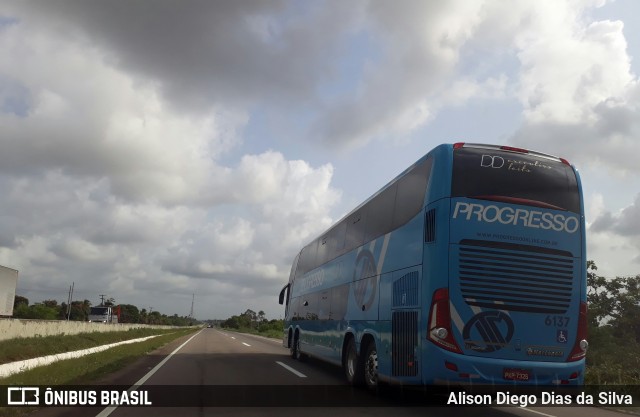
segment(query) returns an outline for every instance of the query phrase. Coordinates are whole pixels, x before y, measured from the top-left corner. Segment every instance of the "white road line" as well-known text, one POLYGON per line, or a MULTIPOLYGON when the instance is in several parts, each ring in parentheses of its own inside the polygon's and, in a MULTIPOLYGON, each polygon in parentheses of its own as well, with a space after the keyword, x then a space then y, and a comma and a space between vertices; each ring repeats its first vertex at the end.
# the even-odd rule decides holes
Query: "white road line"
POLYGON ((279 361, 277 361, 275 362, 286 369, 299 377, 304 378, 306 378, 306 375, 283 363, 279 361))
POLYGON ((241 343, 246 346, 251 347, 251 345, 247 343, 243 342, 241 343))
MULTIPOLYGON (((172 352, 166 357, 150 371, 145 375, 138 381, 128 389, 128 392, 135 391, 141 386, 153 375, 175 354, 188 343, 202 332, 201 330, 182 344, 172 352)), ((114 406, 112 407, 107 407, 95 417, 107 417, 114 411, 119 407, 114 406)))
POLYGON ((526 411, 540 415, 548 417, 557 417, 554 415, 548 414, 538 411, 527 408, 521 407, 522 410, 526 411))
MULTIPOLYGON (((281 344, 283 343, 281 339, 275 339, 263 336, 251 334, 245 334, 246 336, 251 337, 259 338, 263 340, 267 340, 273 343, 281 344)), ((215 330, 222 334, 228 337, 235 339, 235 337, 233 336, 229 336, 229 334, 224 332, 220 330, 215 330)))

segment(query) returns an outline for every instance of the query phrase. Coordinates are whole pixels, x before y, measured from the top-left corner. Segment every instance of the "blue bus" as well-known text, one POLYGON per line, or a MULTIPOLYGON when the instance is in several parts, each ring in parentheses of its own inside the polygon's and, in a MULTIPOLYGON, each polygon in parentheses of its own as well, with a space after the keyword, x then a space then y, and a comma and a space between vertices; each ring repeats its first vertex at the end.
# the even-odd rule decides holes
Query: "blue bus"
POLYGON ((294 259, 289 280, 280 293, 279 302, 286 305, 283 342, 294 358, 314 357, 343 367, 348 383, 375 387, 380 381, 407 384, 463 384, 582 385, 584 380, 587 327, 585 225, 581 184, 577 170, 565 159, 520 148, 480 144, 459 143, 439 145, 313 241, 303 247, 294 259))

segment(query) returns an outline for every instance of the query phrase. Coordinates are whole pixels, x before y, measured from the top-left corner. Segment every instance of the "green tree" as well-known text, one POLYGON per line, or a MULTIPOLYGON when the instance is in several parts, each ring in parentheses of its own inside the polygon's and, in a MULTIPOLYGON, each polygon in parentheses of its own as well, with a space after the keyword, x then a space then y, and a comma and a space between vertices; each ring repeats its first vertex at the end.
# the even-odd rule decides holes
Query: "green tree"
POLYGON ((133 305, 127 304, 122 304, 119 306, 120 310, 120 315, 119 322, 124 323, 140 323, 140 313, 137 307, 133 305))
POLYGON ((87 321, 90 311, 91 306, 91 302, 86 299, 82 301, 72 301, 71 305, 71 309, 70 320, 81 321, 87 321))
POLYGON ((27 306, 29 305, 29 300, 25 297, 17 295, 14 298, 14 309, 23 304, 27 306))
POLYGON ((597 267, 594 261, 591 260, 587 262, 587 298, 589 309, 589 323, 591 328, 599 327, 602 322, 609 317, 616 303, 616 295, 620 289, 619 281, 608 281, 605 277, 597 275, 597 267))
POLYGON ((23 305, 25 304, 20 304, 17 309, 14 310, 14 317, 17 318, 35 319, 46 320, 56 320, 58 317, 58 310, 47 306, 43 304, 37 304, 29 306, 23 305))
POLYGON ((587 296, 589 307, 589 350, 587 354, 587 375, 586 383, 591 384, 640 384, 640 275, 633 277, 618 277, 610 279, 597 275, 597 267, 593 261, 588 261, 587 296))
POLYGON ((257 315, 254 310, 248 309, 241 315, 241 316, 245 318, 248 322, 247 328, 248 327, 253 328, 257 320, 257 315))
POLYGON ((613 279, 607 279, 596 274, 597 268, 593 261, 588 261, 587 286, 588 284, 587 296, 589 307, 589 322, 591 330, 604 325, 611 327, 615 335, 620 338, 631 338, 640 343, 640 275, 633 277, 617 277, 613 279))
POLYGON ((148 313, 146 309, 144 308, 143 307, 140 311, 139 320, 140 320, 139 322, 144 324, 148 323, 148 313))
POLYGON ((148 314, 148 324, 162 324, 162 319, 161 315, 158 311, 154 311, 148 314))

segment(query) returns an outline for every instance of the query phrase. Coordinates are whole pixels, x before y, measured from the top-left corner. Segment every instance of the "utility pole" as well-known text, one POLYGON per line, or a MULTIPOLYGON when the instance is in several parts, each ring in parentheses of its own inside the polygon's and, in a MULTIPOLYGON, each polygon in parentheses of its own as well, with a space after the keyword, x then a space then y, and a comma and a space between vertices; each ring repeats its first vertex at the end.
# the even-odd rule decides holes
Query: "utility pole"
POLYGON ((195 294, 192 294, 192 300, 191 307, 190 311, 189 318, 193 318, 194 310, 194 304, 195 294))
POLYGON ((106 295, 102 294, 99 295, 99 296, 101 299, 101 305, 104 305, 104 299, 106 295))
POLYGON ((71 305, 73 296, 74 282, 72 282, 72 286, 70 286, 70 288, 67 306, 67 321, 71 320, 70 319, 71 305))

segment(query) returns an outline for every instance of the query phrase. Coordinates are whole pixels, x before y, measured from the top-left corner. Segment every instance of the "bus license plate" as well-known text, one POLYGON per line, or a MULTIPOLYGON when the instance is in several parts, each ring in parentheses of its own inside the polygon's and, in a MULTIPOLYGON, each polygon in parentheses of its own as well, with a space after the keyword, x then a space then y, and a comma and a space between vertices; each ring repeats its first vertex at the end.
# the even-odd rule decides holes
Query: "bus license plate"
POLYGON ((503 373, 503 378, 506 380, 525 381, 529 381, 531 376, 530 370, 509 368, 504 368, 503 373))

